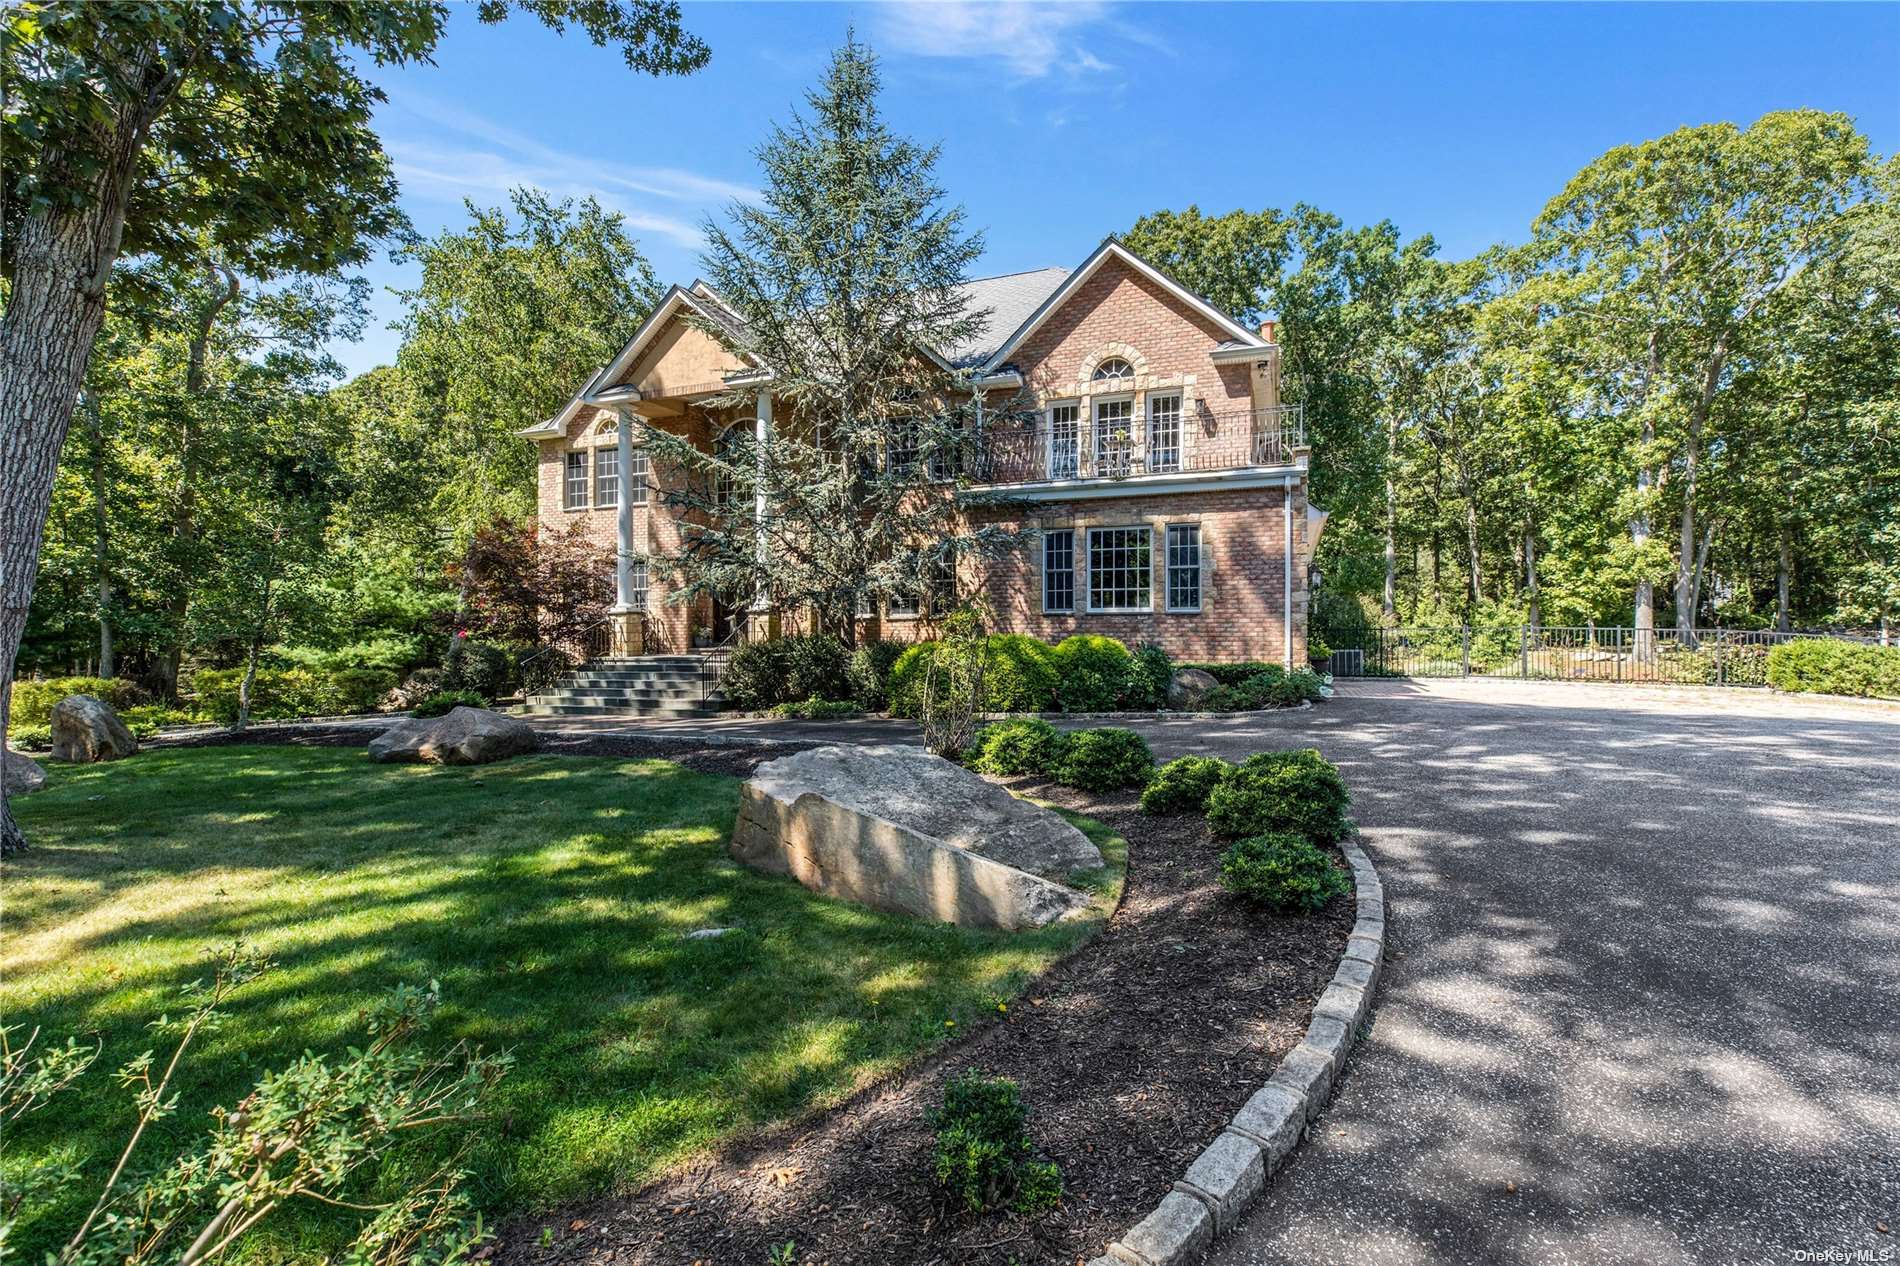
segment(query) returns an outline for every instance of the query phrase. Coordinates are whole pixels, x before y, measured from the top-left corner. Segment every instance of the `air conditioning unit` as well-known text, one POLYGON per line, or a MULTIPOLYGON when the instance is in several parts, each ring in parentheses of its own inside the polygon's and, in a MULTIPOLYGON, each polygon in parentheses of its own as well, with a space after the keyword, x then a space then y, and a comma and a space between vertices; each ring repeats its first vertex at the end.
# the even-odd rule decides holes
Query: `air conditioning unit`
POLYGON ((1328 669, 1335 677, 1356 677, 1364 674, 1364 649, 1333 649, 1328 662, 1328 669))

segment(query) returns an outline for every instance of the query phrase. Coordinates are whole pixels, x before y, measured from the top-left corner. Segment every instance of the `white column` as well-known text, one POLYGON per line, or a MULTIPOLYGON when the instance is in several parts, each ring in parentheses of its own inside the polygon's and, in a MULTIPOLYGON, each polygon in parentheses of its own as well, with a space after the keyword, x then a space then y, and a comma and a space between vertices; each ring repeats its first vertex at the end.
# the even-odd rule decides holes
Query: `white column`
POLYGON ((633 509, 630 496, 630 477, 632 450, 632 430, 636 420, 631 411, 623 407, 616 407, 618 483, 616 526, 616 602, 612 610, 616 615, 634 611, 633 598, 632 565, 634 556, 633 527, 633 509))
MULTIPOLYGON (((770 389, 761 389, 757 396, 755 418, 755 443, 757 456, 759 480, 755 493, 756 550, 762 567, 768 553, 765 523, 769 508, 765 484, 766 449, 772 433, 773 422, 772 411, 773 399, 770 389)), ((762 586, 753 598, 754 610, 769 610, 770 605, 762 586)))
POLYGON ((1292 481, 1289 476, 1282 482, 1284 521, 1283 581, 1283 610, 1284 666, 1289 672, 1293 668, 1291 618, 1291 583, 1293 576, 1293 518, 1291 502, 1292 481))

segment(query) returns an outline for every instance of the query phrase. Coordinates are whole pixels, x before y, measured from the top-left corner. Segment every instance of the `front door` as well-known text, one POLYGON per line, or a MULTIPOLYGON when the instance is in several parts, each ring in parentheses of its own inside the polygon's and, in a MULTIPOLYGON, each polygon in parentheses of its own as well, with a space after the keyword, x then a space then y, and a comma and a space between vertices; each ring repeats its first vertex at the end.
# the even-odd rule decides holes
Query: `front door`
POLYGON ((715 596, 712 600, 712 611, 710 637, 713 645, 722 645, 728 640, 733 630, 733 609, 715 596))

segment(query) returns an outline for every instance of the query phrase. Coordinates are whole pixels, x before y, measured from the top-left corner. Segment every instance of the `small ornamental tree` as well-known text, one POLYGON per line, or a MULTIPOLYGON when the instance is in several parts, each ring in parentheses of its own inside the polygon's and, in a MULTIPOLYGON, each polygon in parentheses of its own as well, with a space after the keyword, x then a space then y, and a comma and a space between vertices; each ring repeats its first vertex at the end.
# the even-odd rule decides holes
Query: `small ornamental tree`
POLYGON ((466 595, 466 607, 457 617, 457 632, 501 642, 566 645, 575 643, 586 629, 604 619, 613 598, 613 555, 576 525, 564 530, 538 528, 498 519, 477 530, 451 576, 466 595))
MULTIPOLYGON (((703 268, 725 311, 701 326, 735 353, 771 370, 772 426, 740 421, 710 453, 683 436, 648 428, 650 460, 684 475, 667 482, 666 499, 688 521, 681 553, 668 563, 679 601, 698 595, 810 608, 821 631, 855 647, 857 614, 888 598, 922 600, 930 576, 954 581, 956 562, 1014 548, 1020 534, 1000 525, 971 526, 966 510, 979 424, 996 422, 998 408, 979 405, 967 375, 940 359, 939 350, 966 345, 983 331, 987 314, 970 310, 960 283, 983 249, 980 235, 966 232, 962 209, 946 206, 934 173, 939 151, 893 135, 879 112, 877 63, 867 48, 852 41, 836 52, 822 85, 808 97, 809 113, 775 130, 757 155, 766 175, 762 202, 732 207, 729 227, 709 223, 703 268)), ((714 401, 753 414, 756 387, 714 401)))

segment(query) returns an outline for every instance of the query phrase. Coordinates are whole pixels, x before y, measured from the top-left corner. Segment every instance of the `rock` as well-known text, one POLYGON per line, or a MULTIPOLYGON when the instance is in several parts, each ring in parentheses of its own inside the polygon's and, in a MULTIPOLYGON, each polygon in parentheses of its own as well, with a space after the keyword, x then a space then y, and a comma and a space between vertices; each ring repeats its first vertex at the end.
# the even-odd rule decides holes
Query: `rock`
POLYGON ((533 728, 521 720, 483 709, 459 705, 440 718, 412 718, 400 722, 368 744, 369 757, 378 761, 418 761, 454 765, 483 764, 534 751, 539 740, 533 728))
POLYGON ((11 749, 6 749, 0 757, 4 762, 4 770, 0 777, 0 783, 4 783, 4 792, 7 797, 22 796, 39 790, 45 785, 46 777, 44 769, 33 760, 11 749))
POLYGON ((92 695, 72 695, 56 703, 51 711, 52 759, 88 763, 130 756, 138 750, 137 740, 108 704, 92 695))
POLYGON ((736 928, 728 926, 714 926, 697 929, 685 934, 683 939, 692 940, 700 940, 715 939, 737 930, 736 928))
POLYGON ((1040 925, 1087 911, 1091 898, 1064 882, 1072 872, 1100 868, 1102 856, 1088 838, 1061 817, 1018 798, 947 760, 906 745, 853 746, 816 748, 761 764, 745 787, 730 852, 740 861, 761 870, 791 875, 811 890, 879 909, 964 925, 1012 930, 1040 925))
POLYGON ((1207 693, 1218 687, 1218 680, 1203 670, 1189 668, 1176 671, 1171 678, 1166 693, 1166 701, 1169 709, 1185 711, 1195 709, 1207 693))

